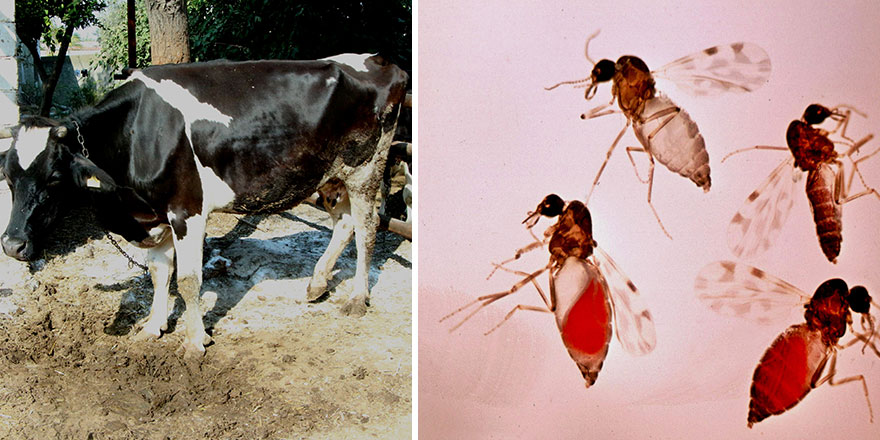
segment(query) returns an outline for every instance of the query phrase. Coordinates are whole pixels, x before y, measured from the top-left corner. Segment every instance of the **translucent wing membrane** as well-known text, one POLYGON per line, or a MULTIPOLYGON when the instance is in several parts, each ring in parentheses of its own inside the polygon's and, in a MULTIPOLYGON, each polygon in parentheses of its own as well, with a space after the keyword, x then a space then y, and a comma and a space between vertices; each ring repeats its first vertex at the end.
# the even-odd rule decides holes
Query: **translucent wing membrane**
POLYGON ((619 341, 626 351, 634 355, 643 355, 652 351, 656 344, 656 335, 652 316, 640 299, 638 291, 633 283, 619 268, 609 255, 599 248, 595 246, 594 255, 600 271, 605 279, 609 289, 609 293, 613 308, 616 334, 619 341))
POLYGON ((742 207, 734 216, 728 228, 728 246, 732 253, 740 258, 751 258, 761 254, 771 246, 781 231, 791 210, 793 203, 793 190, 803 174, 793 166, 793 158, 789 157, 777 166, 762 185, 750 194, 742 207))
POLYGON ((809 301, 810 297, 796 287, 757 268, 744 264, 739 264, 729 261, 718 261, 705 266, 699 273, 695 281, 694 288, 698 298, 705 303, 714 311, 724 315, 740 317, 763 324, 771 323, 778 316, 787 316, 793 309, 809 301))
POLYGON ((697 53, 680 58, 651 73, 675 82, 680 88, 693 95, 700 96, 713 95, 724 92, 749 92, 762 86, 769 78, 771 71, 771 62, 766 52, 757 45, 739 42, 727 45, 714 46, 697 53))

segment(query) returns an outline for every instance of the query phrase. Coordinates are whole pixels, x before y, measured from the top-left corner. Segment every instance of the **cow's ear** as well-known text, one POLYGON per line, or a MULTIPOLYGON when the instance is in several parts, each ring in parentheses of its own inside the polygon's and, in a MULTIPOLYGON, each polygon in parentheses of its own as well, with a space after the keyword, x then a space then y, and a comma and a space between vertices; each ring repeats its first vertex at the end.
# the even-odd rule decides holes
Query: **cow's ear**
POLYGON ((117 185, 110 175, 100 168, 89 159, 79 154, 75 154, 71 164, 71 171, 74 182, 78 187, 84 188, 95 191, 104 192, 114 191, 117 185))

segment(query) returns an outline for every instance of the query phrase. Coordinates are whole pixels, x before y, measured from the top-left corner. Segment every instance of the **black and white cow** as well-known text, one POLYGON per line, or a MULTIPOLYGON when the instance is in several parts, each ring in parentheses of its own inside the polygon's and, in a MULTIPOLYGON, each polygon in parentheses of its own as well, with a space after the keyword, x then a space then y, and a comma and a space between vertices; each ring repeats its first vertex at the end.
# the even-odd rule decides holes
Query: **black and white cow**
POLYGON ((362 316, 368 300, 368 268, 375 240, 377 192, 408 80, 406 73, 376 56, 348 54, 317 61, 292 61, 214 62, 150 67, 137 72, 94 107, 83 110, 63 121, 40 119, 25 121, 15 134, 11 149, 0 154, 0 167, 13 193, 12 217, 1 239, 4 253, 21 260, 33 259, 39 249, 37 240, 53 222, 62 199, 89 192, 99 219, 107 229, 148 250, 147 262, 155 289, 152 309, 137 337, 158 338, 167 327, 169 285, 176 253, 179 292, 186 303, 184 349, 188 355, 203 354, 210 337, 206 334, 198 302, 202 279, 202 258, 207 216, 213 211, 265 213, 289 209, 324 187, 344 186, 351 202, 332 215, 335 223, 330 245, 318 262, 307 291, 310 300, 324 294, 330 272, 340 252, 355 234, 358 261, 352 294, 342 311, 362 316))

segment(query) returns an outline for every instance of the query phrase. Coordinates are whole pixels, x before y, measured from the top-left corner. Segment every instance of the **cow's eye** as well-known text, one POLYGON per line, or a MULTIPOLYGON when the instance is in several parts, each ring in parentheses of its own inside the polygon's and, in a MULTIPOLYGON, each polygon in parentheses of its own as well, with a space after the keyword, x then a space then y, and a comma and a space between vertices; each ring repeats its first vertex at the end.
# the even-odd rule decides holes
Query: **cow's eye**
POLYGON ((53 172, 50 176, 48 180, 48 186, 56 186, 61 183, 63 177, 61 173, 57 172, 53 172))

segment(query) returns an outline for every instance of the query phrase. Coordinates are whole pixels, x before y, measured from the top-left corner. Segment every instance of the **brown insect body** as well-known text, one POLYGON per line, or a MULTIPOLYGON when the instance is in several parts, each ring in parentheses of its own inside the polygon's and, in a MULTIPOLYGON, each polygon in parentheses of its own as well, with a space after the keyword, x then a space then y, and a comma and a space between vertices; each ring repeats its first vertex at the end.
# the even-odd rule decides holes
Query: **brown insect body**
POLYGON ((557 223, 549 228, 544 234, 550 234, 549 248, 554 268, 560 268, 568 257, 575 257, 581 259, 587 259, 593 252, 593 248, 596 244, 592 235, 592 223, 589 211, 582 202, 575 200, 569 202, 559 217, 557 223))
POLYGON ((794 121, 789 125, 786 135, 787 143, 795 161, 795 166, 808 173, 806 188, 807 195, 812 211, 821 248, 828 261, 835 262, 839 254, 842 241, 842 212, 837 184, 837 174, 830 164, 837 163, 838 155, 834 148, 834 144, 828 137, 828 131, 812 126, 807 118, 812 108, 819 108, 830 114, 829 110, 817 104, 812 104, 805 113, 804 118, 794 121))
POLYGON ((852 322, 851 309, 867 314, 867 309, 850 303, 850 297, 855 302, 870 302, 870 297, 864 289, 859 287, 848 290, 846 283, 840 279, 831 279, 819 286, 811 299, 805 306, 805 323, 793 325, 780 335, 766 351, 754 372, 749 407, 748 423, 749 427, 771 415, 778 415, 795 406, 822 380, 821 375, 830 356, 835 353, 838 341, 844 336, 846 329, 852 322), (852 295, 858 288, 862 291, 857 295, 852 295))
POLYGON ((838 177, 831 165, 827 163, 820 163, 816 169, 809 171, 806 186, 806 190, 821 248, 828 261, 835 262, 840 252, 842 240, 842 206, 839 202, 839 195, 836 190, 838 177))
POLYGON ((619 107, 628 118, 633 121, 643 121, 643 115, 645 104, 655 96, 655 81, 646 64, 638 57, 626 55, 619 58, 615 65, 615 72, 613 77, 612 94, 617 97, 619 107))

